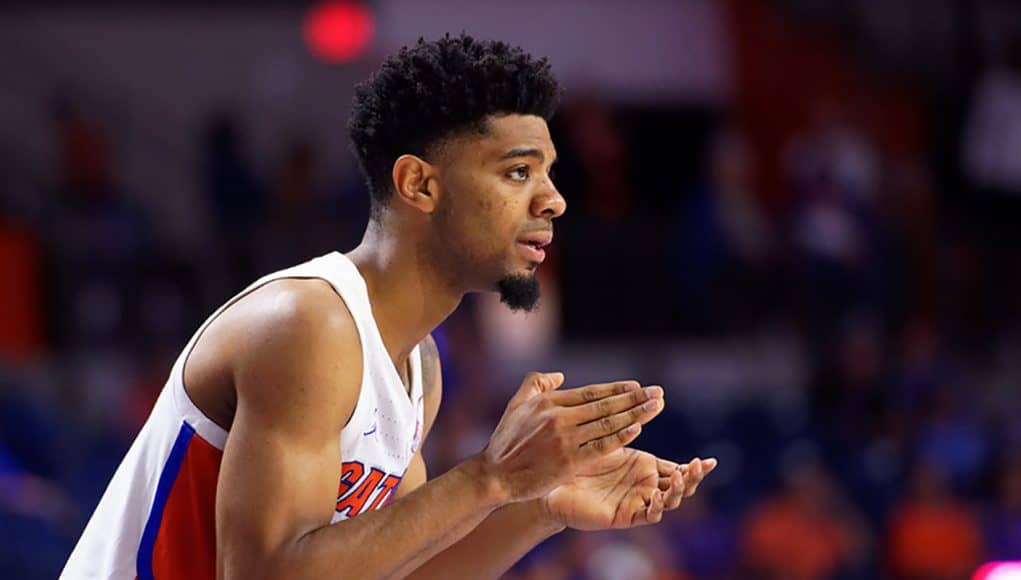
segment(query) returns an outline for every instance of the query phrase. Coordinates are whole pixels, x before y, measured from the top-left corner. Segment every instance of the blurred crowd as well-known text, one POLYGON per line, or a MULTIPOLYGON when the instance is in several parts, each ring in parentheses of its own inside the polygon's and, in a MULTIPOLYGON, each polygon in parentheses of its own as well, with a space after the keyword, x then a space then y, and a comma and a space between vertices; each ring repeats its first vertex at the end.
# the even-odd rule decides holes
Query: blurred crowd
MULTIPOLYGON (((569 384, 631 377, 666 388, 667 408, 636 445, 677 461, 713 455, 722 463, 697 492, 657 526, 621 532, 564 533, 539 546, 507 575, 516 579, 963 579, 989 560, 1021 560, 1021 242, 1021 42, 1009 57, 976 77, 948 160, 923 146, 890 148, 854 100, 820 99, 772 155, 765 155, 748 118, 736 108, 667 107, 656 109, 616 106, 595 94, 570 95, 551 126, 560 159, 556 179, 570 206, 542 269, 543 305, 535 315, 511 315, 489 296, 471 296, 435 333, 444 365, 444 404, 424 450, 431 474, 439 474, 482 448, 519 379, 529 370, 566 370, 569 384), (764 172, 780 176, 770 192, 764 172)), ((208 226, 210 241, 197 251, 183 252, 153 234, 161 217, 134 202, 139 196, 124 190, 114 129, 104 115, 68 97, 48 103, 52 164, 41 179, 0 184, 0 254, 3 264, 0 388, 0 569, 14 577, 53 577, 58 572, 191 333, 224 300, 264 273, 358 243, 368 214, 368 194, 358 175, 323 171, 324 150, 312 135, 281 135, 274 155, 256 156, 239 111, 215 110, 194 130, 194 174, 204 201, 194 218, 208 226)))

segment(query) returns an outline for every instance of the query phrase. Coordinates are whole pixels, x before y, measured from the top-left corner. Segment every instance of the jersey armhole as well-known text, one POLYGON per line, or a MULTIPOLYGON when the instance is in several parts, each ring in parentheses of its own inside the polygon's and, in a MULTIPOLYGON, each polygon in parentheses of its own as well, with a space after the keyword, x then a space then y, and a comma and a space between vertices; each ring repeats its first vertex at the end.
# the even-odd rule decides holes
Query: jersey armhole
MULTIPOLYGON (((321 280, 326 283, 339 299, 341 304, 355 324, 356 334, 362 350, 362 383, 366 372, 365 342, 362 335, 362 328, 338 288, 327 278, 319 276, 286 275, 260 281, 250 286, 229 300, 218 309, 202 324, 188 343, 172 370, 171 383, 177 382, 188 404, 198 412, 204 419, 224 432, 225 436, 229 431, 229 426, 224 426, 212 420, 207 413, 196 405, 189 392, 185 380, 185 373, 188 361, 199 341, 211 324, 231 307, 244 298, 272 283, 283 280, 321 280)), ((359 392, 355 400, 355 404, 345 422, 345 428, 356 415, 362 393, 362 384, 358 385, 359 392)))

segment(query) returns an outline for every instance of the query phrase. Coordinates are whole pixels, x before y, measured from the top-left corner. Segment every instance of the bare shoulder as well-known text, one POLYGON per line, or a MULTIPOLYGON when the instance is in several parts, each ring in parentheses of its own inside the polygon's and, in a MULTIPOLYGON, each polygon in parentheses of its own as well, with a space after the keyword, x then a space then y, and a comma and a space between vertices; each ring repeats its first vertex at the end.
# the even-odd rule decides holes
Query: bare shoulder
POLYGON ((314 278, 305 279, 288 278, 270 282, 254 291, 236 305, 236 314, 244 319, 247 330, 257 337, 260 333, 272 336, 283 334, 293 337, 317 335, 342 341, 344 337, 358 339, 353 319, 344 302, 325 280, 314 278))
POLYGON ((343 410, 341 423, 345 423, 356 401, 361 382, 362 352, 355 323, 344 302, 327 282, 317 279, 283 279, 266 284, 238 303, 234 318, 235 355, 231 369, 240 406, 246 401, 283 420, 290 414, 296 414, 295 419, 307 419, 312 412, 331 425, 337 421, 320 415, 330 409, 343 410))

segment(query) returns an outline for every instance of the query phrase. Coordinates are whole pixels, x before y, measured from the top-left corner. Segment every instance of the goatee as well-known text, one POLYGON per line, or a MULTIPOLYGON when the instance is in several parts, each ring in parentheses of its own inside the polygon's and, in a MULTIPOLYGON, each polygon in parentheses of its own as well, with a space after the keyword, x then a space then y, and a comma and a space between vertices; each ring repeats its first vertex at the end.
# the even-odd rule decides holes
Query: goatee
POLYGON ((497 285, 501 301, 513 311, 531 312, 536 308, 540 295, 540 290, 538 281, 534 275, 524 275, 517 274, 507 276, 499 281, 497 285))

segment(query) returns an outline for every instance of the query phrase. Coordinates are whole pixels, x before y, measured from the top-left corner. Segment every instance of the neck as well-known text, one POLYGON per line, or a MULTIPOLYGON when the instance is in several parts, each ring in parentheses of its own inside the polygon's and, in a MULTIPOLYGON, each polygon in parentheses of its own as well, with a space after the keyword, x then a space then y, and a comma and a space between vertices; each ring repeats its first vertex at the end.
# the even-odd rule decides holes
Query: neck
MULTIPOLYGON (((365 280, 373 315, 387 350, 397 367, 402 368, 414 347, 421 341, 457 308, 464 293, 456 290, 437 273, 430 260, 424 255, 420 244, 382 231, 383 227, 371 220, 360 245, 345 255, 353 262, 365 280)), ((390 231, 402 231, 399 227, 390 231)))

